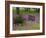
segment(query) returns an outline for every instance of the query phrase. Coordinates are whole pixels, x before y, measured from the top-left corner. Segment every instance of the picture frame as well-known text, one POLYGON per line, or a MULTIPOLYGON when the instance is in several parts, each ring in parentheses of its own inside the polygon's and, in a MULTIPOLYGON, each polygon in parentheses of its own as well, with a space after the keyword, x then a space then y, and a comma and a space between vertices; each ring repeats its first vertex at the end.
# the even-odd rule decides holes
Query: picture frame
MULTIPOLYGON (((45 29, 44 28, 45 28, 45 7, 44 7, 44 3, 36 3, 36 2, 5 1, 5 37, 18 37, 18 36, 34 36, 34 35, 44 35, 45 34, 45 29), (25 8, 28 8, 32 10, 32 9, 35 10, 35 9, 40 9, 40 11, 39 11, 40 13, 39 13, 40 15, 39 15, 39 18, 40 20, 39 20, 40 26, 38 30, 37 29, 33 29, 33 28, 31 29, 32 30, 28 29, 28 30, 24 30, 24 27, 22 31, 21 30, 20 31, 19 30, 18 31, 13 29, 15 27, 16 29, 18 29, 18 27, 17 28, 15 26, 13 27, 13 23, 15 20, 13 21, 13 19, 12 19, 14 17, 12 16, 14 14, 12 10, 14 8, 15 9, 18 7, 21 13, 21 9, 23 9, 24 8, 25 11, 25 8), (33 29, 33 30, 32 29, 33 29), (40 30, 39 30, 40 29, 40 30)), ((33 16, 29 16, 33 18, 35 18, 33 16)), ((23 10, 24 14, 26 13, 23 10)), ((27 27, 25 27, 27 29, 28 28, 28 26, 27 27)), ((34 12, 32 15, 35 14, 34 12)), ((16 11, 18 11, 18 9, 16 11)), ((33 20, 33 19, 30 19, 33 20)), ((35 23, 35 20, 34 23, 35 23)), ((22 14, 20 13, 22 15, 22 14)), ((28 12, 28 11, 27 11, 28 12)), ((30 13, 29 13, 30 14, 30 13)), ((37 14, 37 13, 36 14, 37 14)), ((25 22, 26 23, 26 22, 25 22)), ((32 22, 31 22, 32 23, 32 22)), ((29 23, 28 23, 29 24, 29 23)), ((37 25, 36 26, 37 26, 37 25)), ((23 26, 22 26, 23 27, 23 26)), ((36 28, 36 27, 35 27, 36 28)), ((37 27, 38 28, 38 27, 37 27)))

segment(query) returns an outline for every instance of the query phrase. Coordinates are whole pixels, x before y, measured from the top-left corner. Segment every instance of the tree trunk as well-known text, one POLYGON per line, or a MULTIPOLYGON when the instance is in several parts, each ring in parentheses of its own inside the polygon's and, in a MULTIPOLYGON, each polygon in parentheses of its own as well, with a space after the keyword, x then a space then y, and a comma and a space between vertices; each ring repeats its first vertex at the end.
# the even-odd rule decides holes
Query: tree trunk
POLYGON ((19 7, 16 7, 16 11, 18 15, 19 13, 19 7))

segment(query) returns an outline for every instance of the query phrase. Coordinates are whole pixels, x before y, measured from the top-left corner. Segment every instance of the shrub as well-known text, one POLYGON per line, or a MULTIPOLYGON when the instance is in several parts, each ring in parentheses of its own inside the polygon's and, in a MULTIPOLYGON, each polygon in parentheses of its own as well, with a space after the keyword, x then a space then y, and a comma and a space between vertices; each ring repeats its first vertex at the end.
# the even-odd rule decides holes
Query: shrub
POLYGON ((16 17, 16 23, 21 24, 24 22, 24 21, 21 16, 17 16, 19 17, 16 17))

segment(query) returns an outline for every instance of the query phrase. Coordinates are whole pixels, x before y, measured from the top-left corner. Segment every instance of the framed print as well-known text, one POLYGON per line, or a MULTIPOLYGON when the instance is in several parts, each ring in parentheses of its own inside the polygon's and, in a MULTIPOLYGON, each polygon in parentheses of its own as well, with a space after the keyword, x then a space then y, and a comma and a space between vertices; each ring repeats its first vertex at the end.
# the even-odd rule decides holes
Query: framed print
POLYGON ((27 2, 13 1, 5 1, 5 36, 8 37, 15 37, 22 36, 26 36, 39 35, 44 35, 45 31, 44 32, 45 28, 44 30, 45 26, 44 28, 45 25, 44 24, 45 18, 44 19, 45 15, 44 9, 45 11, 44 3, 39 3, 31 2, 27 2))

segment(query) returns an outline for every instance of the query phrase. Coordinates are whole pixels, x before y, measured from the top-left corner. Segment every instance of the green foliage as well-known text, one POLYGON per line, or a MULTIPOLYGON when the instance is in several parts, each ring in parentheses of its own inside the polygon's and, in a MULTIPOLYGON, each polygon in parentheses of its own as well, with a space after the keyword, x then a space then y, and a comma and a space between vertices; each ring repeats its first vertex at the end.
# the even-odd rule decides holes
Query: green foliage
POLYGON ((24 21, 21 16, 17 17, 16 18, 16 23, 22 24, 24 21))
POLYGON ((36 14, 40 12, 40 9, 38 8, 20 8, 22 9, 18 8, 18 9, 14 7, 13 10, 14 15, 15 14, 19 13, 17 14, 36 14))
POLYGON ((22 9, 20 10, 20 14, 36 14, 40 12, 40 10, 36 8, 31 8, 29 9, 25 10, 27 9, 22 9))
POLYGON ((16 14, 16 9, 17 8, 13 7, 13 13, 16 14))

